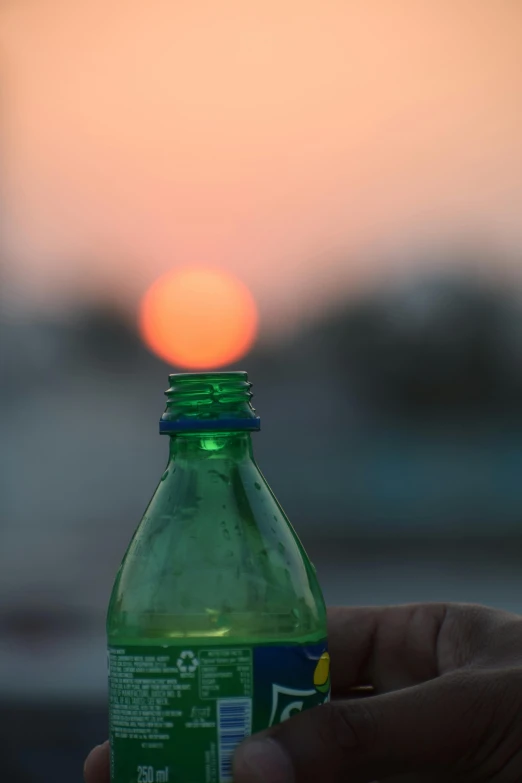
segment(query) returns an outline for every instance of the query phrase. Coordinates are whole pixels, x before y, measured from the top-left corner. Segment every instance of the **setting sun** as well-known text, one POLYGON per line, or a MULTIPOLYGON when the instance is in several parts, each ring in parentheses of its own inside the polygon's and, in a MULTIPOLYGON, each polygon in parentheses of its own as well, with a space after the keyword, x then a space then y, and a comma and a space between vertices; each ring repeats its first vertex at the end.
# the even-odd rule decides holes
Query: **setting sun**
POLYGON ((224 270, 196 266, 176 269, 162 276, 148 289, 141 302, 139 318, 140 333, 147 346, 162 359, 171 364, 188 369, 209 369, 229 364, 243 357, 251 347, 256 336, 258 319, 256 304, 248 288, 237 278, 224 270))

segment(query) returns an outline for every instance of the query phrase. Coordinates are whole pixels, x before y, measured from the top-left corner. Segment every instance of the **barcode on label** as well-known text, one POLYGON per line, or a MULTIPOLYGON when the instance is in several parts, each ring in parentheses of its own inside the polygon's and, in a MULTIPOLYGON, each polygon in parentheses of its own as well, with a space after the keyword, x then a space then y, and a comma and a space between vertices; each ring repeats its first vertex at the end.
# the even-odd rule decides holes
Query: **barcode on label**
POLYGON ((236 748, 251 732, 251 724, 252 702, 250 698, 243 698, 239 699, 222 699, 217 701, 218 732, 219 750, 219 777, 220 783, 230 783, 232 779, 232 764, 233 754, 236 748))

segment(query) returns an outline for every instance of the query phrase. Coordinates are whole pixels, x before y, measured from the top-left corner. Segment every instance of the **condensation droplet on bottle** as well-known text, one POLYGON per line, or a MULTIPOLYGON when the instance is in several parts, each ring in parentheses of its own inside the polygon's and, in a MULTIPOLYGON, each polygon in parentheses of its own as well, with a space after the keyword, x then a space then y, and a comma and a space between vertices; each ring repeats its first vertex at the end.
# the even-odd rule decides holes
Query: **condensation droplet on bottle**
POLYGON ((222 534, 223 532, 223 536, 227 541, 230 540, 230 532, 227 530, 229 529, 223 529, 222 534))
POLYGON ((285 551, 285 547, 283 543, 281 542, 278 543, 278 548, 281 553, 284 553, 285 551))
POLYGON ((257 490, 261 490, 261 485, 257 482, 255 482, 254 485, 257 490))
POLYGON ((161 482, 163 482, 168 477, 169 473, 169 472, 167 469, 163 474, 161 478, 161 482))

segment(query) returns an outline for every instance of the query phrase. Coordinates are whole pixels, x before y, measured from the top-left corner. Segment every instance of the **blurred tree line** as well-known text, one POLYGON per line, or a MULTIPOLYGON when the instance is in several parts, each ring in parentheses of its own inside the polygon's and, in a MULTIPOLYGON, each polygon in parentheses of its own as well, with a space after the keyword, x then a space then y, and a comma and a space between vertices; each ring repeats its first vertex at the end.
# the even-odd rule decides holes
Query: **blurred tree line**
MULTIPOLYGON (((512 418, 522 414, 522 300, 518 288, 460 272, 420 277, 394 287, 384 286, 356 299, 349 299, 324 313, 320 319, 307 324, 291 341, 268 346, 260 343, 240 365, 250 369, 258 387, 259 380, 311 377, 313 373, 331 376, 337 387, 343 386, 352 405, 371 414, 430 421, 446 417, 512 418)), ((44 345, 31 340, 26 350, 12 342, 13 351, 19 356, 36 352, 51 374, 58 368, 89 368, 93 372, 149 375, 165 374, 165 365, 145 348, 129 315, 108 306, 90 306, 78 311, 66 326, 66 337, 58 324, 52 325, 51 333, 61 332, 60 347, 54 363, 44 345)))
POLYGON ((396 290, 383 289, 330 313, 319 326, 323 342, 335 345, 336 370, 352 388, 356 398, 375 409, 407 417, 436 418, 451 416, 513 416, 522 412, 522 303, 518 290, 463 274, 418 279, 396 290))

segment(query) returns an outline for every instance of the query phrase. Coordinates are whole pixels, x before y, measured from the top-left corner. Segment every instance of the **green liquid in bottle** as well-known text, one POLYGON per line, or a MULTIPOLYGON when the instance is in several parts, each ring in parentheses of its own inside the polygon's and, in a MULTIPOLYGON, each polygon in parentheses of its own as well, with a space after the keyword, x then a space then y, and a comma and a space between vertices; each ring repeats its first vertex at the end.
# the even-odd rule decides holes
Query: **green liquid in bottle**
POLYGON ((326 649, 326 610, 314 569, 295 533, 253 459, 250 433, 260 427, 250 402, 251 392, 246 373, 171 374, 166 408, 159 429, 170 436, 169 462, 117 573, 108 611, 111 776, 114 783, 230 783, 233 751, 246 736, 329 699, 329 661, 326 649))

